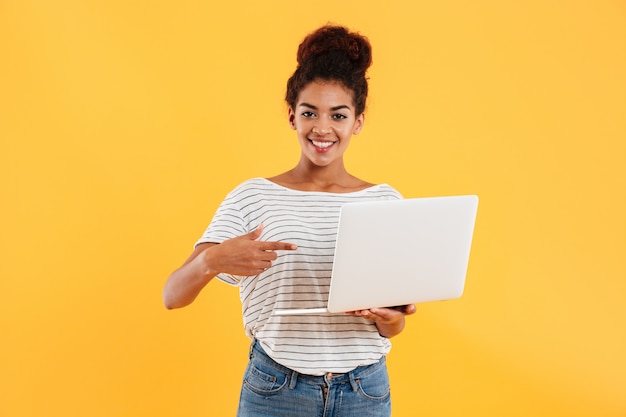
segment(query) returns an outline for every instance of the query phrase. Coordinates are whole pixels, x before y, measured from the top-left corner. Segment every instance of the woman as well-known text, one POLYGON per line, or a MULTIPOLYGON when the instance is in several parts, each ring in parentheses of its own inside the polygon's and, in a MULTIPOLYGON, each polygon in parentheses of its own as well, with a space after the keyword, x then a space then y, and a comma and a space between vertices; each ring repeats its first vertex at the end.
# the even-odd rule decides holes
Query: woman
POLYGON ((213 277, 240 287, 245 332, 253 341, 240 399, 238 416, 389 416, 391 408, 385 357, 391 347, 389 339, 404 330, 405 315, 415 313, 415 306, 409 305, 402 309, 378 308, 333 315, 280 316, 271 314, 275 309, 324 307, 327 300, 339 210, 346 202, 381 199, 401 199, 401 195, 387 184, 374 185, 352 175, 346 170, 343 157, 352 137, 362 131, 368 86, 365 72, 371 64, 371 48, 367 38, 338 26, 324 26, 306 37, 298 48, 298 67, 288 82, 286 97, 290 127, 296 131, 301 149, 300 160, 293 169, 269 179, 255 178, 241 184, 227 196, 191 255, 180 268, 172 273, 164 288, 164 301, 167 308, 177 308, 190 304, 213 277))

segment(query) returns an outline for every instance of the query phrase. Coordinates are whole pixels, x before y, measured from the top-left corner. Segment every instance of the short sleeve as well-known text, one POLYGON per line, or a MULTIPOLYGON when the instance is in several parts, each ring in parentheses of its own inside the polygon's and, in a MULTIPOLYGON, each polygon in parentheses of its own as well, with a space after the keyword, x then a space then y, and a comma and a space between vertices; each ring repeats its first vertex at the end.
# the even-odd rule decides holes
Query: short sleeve
MULTIPOLYGON (((242 218, 240 209, 237 203, 237 196, 231 193, 227 197, 220 205, 209 225, 201 237, 194 246, 204 243, 221 243, 225 241, 248 233, 247 226, 242 218)), ((220 272, 216 277, 225 283, 236 286, 240 284, 242 277, 220 272)))

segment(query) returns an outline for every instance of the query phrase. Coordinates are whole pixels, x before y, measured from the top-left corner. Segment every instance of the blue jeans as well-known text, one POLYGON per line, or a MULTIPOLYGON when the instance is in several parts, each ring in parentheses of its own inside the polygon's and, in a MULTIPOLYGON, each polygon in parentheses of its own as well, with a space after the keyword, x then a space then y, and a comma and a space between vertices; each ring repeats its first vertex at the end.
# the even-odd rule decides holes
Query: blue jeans
POLYGON ((384 355, 378 363, 357 368, 349 373, 319 376, 312 376, 298 373, 275 362, 264 352, 258 343, 254 342, 251 348, 250 360, 244 376, 237 417, 388 417, 392 414, 388 374, 384 355))

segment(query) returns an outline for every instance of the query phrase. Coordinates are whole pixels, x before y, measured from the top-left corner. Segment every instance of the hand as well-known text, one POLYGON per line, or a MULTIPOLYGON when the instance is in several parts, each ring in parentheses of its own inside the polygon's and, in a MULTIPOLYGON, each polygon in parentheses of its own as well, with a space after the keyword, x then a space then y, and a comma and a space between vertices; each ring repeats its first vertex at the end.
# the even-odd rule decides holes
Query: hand
POLYGON ((414 314, 416 311, 416 306, 410 303, 409 305, 393 307, 367 309, 348 312, 346 314, 358 316, 362 317, 374 322, 382 324, 392 324, 399 321, 405 316, 414 314))
POLYGON ((272 261, 276 260, 278 255, 275 251, 280 250, 297 250, 297 245, 285 242, 281 242, 257 241, 263 231, 263 227, 261 224, 258 228, 251 232, 241 236, 227 240, 218 245, 213 246, 210 251, 204 251, 204 260, 210 269, 217 273, 228 273, 233 275, 244 276, 256 275, 271 267, 272 261))
POLYGON ((388 338, 392 337, 398 334, 403 330, 405 322, 405 316, 414 314, 416 311, 416 305, 410 304, 405 306, 382 308, 376 308, 347 312, 346 314, 362 317, 375 323, 381 335, 388 338))

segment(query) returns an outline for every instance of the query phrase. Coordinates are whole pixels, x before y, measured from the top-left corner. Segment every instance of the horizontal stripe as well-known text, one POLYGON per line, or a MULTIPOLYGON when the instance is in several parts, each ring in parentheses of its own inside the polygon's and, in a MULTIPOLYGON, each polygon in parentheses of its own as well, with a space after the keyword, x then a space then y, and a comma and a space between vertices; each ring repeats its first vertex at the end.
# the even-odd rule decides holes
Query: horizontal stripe
POLYGON ((283 365, 305 374, 322 375, 327 372, 342 373, 360 366, 377 362, 391 347, 389 340, 379 335, 374 323, 359 317, 344 315, 272 316, 273 309, 310 308, 325 307, 328 297, 339 214, 342 205, 349 202, 400 199, 401 195, 386 183, 352 193, 331 193, 293 190, 261 178, 255 178, 241 184, 228 194, 216 212, 209 226, 197 243, 211 242, 218 243, 254 231, 261 223, 265 227, 259 240, 290 242, 298 245, 297 251, 278 251, 278 258, 269 269, 260 275, 240 278, 229 274, 219 274, 217 278, 231 285, 239 285, 245 332, 252 339, 258 339, 269 356, 283 365))

